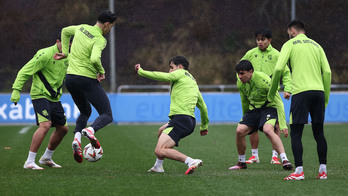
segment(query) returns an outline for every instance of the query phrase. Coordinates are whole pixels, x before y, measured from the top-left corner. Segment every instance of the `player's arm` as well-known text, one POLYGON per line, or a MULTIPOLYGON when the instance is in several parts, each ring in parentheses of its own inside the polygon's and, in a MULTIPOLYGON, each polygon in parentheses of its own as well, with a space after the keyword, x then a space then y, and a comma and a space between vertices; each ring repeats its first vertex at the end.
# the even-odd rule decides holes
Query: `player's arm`
MULTIPOLYGON (((284 87, 284 92, 290 93, 289 94, 289 96, 292 92, 292 82, 290 70, 288 67, 289 66, 285 66, 283 71, 282 74, 282 80, 284 87)), ((283 96, 287 99, 291 98, 290 97, 287 97, 283 96)))
POLYGON ((62 53, 68 56, 69 53, 70 39, 72 35, 73 37, 76 31, 80 26, 74 25, 73 26, 69 26, 62 29, 61 34, 62 51, 62 53))
POLYGON ((101 60, 101 56, 102 52, 106 46, 106 41, 105 39, 101 39, 97 41, 96 41, 93 46, 92 48, 91 55, 90 59, 93 66, 97 71, 97 73, 101 74, 105 74, 105 71, 102 65, 101 60))
POLYGON ((241 103, 242 107, 243 115, 249 110, 249 103, 250 103, 245 94, 244 95, 242 88, 241 90, 242 86, 241 88, 242 83, 239 79, 237 82, 237 86, 240 93, 241 103))
POLYGON ((208 130, 209 120, 207 107, 202 96, 200 92, 199 93, 198 100, 196 105, 200 111, 201 118, 200 133, 203 136, 207 134, 208 132, 208 130))
POLYGON ((286 43, 284 44, 279 55, 279 57, 275 68, 273 74, 271 82, 271 87, 268 94, 268 101, 271 102, 274 100, 274 97, 277 92, 279 85, 280 79, 287 63, 290 55, 291 49, 292 48, 290 45, 286 44, 290 42, 288 42, 286 43))
POLYGON ((327 107, 329 99, 331 84, 331 71, 327 58, 323 49, 321 47, 321 62, 322 76, 324 88, 325 98, 325 108, 327 107))
POLYGON ((137 64, 135 67, 135 68, 140 76, 146 77, 154 80, 163 81, 177 81, 180 77, 182 74, 182 72, 174 71, 170 73, 161 72, 155 71, 149 71, 143 70, 140 66, 140 64, 137 64))
POLYGON ((19 101, 20 97, 20 91, 21 91, 23 87, 25 82, 34 74, 43 68, 46 63, 45 62, 46 60, 39 50, 39 52, 28 62, 28 63, 24 65, 18 73, 16 78, 12 86, 12 94, 10 100, 16 104, 19 101))
POLYGON ((281 98, 279 94, 280 93, 277 93, 274 99, 274 101, 277 111, 279 123, 279 126, 280 130, 288 129, 286 122, 285 112, 284 110, 284 106, 281 98))

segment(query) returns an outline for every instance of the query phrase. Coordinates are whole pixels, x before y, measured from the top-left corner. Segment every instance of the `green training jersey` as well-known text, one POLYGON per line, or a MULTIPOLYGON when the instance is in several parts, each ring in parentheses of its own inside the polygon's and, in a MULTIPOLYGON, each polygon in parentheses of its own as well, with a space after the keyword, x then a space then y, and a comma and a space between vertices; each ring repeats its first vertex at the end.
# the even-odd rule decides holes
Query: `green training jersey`
MULTIPOLYGON (((249 110, 254 110, 252 109, 260 108, 264 106, 267 100, 267 96, 270 88, 271 80, 269 76, 262 72, 254 71, 250 81, 244 84, 239 80, 237 82, 237 86, 240 93, 243 115, 249 110)), ((279 93, 277 93, 274 100, 266 105, 268 107, 272 107, 277 109, 278 116, 278 119, 285 119, 284 106, 279 93)), ((286 129, 286 124, 285 120, 283 121, 279 121, 279 125, 281 130, 286 129)))
POLYGON ((306 91, 315 90, 324 91, 325 95, 325 106, 327 106, 329 98, 331 82, 331 72, 329 64, 324 51, 320 45, 313 40, 308 38, 305 34, 300 34, 291 39, 284 44, 281 50, 277 64, 275 68, 274 73, 272 79, 272 84, 271 89, 269 93, 268 99, 273 100, 280 78, 282 72, 286 64, 289 63, 291 68, 292 72, 293 95, 306 91))
POLYGON ((62 49, 64 54, 68 55, 69 62, 69 66, 67 72, 69 74, 78 75, 96 79, 98 73, 105 74, 104 68, 101 63, 101 54, 103 50, 106 46, 106 39, 102 36, 102 31, 97 25, 93 26, 82 24, 82 25, 66 27, 62 29, 62 49), (69 55, 69 45, 71 36, 75 36, 74 37, 71 47, 71 51, 69 55))
POLYGON ((53 57, 54 54, 59 52, 57 44, 53 45, 53 46, 39 50, 34 56, 28 63, 24 65, 18 73, 14 83, 13 84, 12 89, 21 91, 25 82, 32 76, 33 78, 30 93, 30 95, 33 100, 36 99, 45 98, 53 102, 58 102, 62 94, 62 90, 61 87, 65 78, 66 72, 68 65, 68 59, 59 60, 55 60, 53 57), (53 91, 57 94, 53 97, 49 90, 45 85, 40 76, 40 71, 44 77, 53 91))
MULTIPOLYGON (((248 51, 241 60, 247 60, 251 62, 255 71, 257 71, 262 72, 266 74, 270 77, 272 77, 274 69, 276 65, 279 56, 279 52, 277 49, 273 48, 271 44, 269 44, 265 51, 261 51, 258 47, 256 47, 248 51)), ((283 72, 282 73, 282 79, 284 87, 284 91, 287 92, 291 93, 292 86, 291 75, 289 68, 286 65, 285 68, 283 72)), ((285 109, 281 110, 283 111, 277 110, 279 121, 281 126, 280 127, 281 130, 289 128, 286 126, 285 109)), ((283 102, 282 101, 281 105, 284 109, 283 102)))
MULTIPOLYGON (((265 51, 261 51, 258 47, 256 47, 250 50, 243 56, 241 60, 247 60, 251 62, 255 71, 259 71, 264 73, 268 75, 270 77, 272 77, 274 69, 276 65, 279 56, 279 52, 277 49, 273 48, 271 44, 269 44, 265 51)), ((282 73, 282 80, 284 87, 284 91, 287 92, 291 93, 292 87, 291 74, 289 68, 286 66, 282 73)))
POLYGON ((188 115, 194 117, 195 106, 199 108, 201 116, 201 123, 200 130, 204 130, 208 129, 209 120, 208 115, 207 107, 200 92, 197 84, 194 78, 187 70, 181 69, 176 70, 170 73, 159 72, 153 71, 146 71, 142 69, 138 70, 139 75, 152 79, 160 81, 170 81, 171 85, 171 95, 170 93, 171 100, 169 117, 175 115, 188 115))

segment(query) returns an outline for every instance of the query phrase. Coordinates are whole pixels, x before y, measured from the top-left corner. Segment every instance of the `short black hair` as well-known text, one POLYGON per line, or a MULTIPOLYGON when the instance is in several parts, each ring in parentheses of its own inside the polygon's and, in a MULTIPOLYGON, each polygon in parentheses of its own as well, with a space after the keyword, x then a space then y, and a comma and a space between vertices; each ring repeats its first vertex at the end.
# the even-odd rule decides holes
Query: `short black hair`
POLYGON ((177 66, 181 64, 184 68, 186 70, 188 70, 189 66, 189 62, 185 57, 181 56, 176 56, 172 58, 169 62, 170 65, 173 61, 173 65, 174 64, 177 66))
POLYGON ((248 71, 252 70, 254 71, 253 67, 251 62, 247 60, 242 60, 237 64, 235 69, 237 73, 240 71, 248 71))
POLYGON ((303 21, 299 20, 292 20, 288 25, 288 29, 293 28, 297 30, 303 30, 304 32, 305 28, 305 25, 303 21))
POLYGON ((272 38, 272 34, 271 30, 267 28, 262 28, 264 29, 261 29, 255 32, 255 38, 257 38, 259 36, 264 37, 269 39, 272 38))
POLYGON ((115 14, 110 11, 102 11, 99 15, 97 21, 101 23, 105 23, 107 22, 112 23, 116 21, 117 17, 115 14))

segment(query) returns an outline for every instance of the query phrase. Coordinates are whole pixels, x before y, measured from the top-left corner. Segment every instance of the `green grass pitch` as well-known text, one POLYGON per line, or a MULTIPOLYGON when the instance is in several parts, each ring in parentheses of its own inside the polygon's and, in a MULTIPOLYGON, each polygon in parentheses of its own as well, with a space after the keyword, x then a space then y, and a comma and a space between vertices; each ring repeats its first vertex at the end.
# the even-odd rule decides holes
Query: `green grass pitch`
MULTIPOLYGON (((318 160, 316 150, 316 144, 309 125, 305 126, 303 138, 305 181, 286 181, 282 179, 292 172, 283 170, 280 165, 271 165, 271 144, 264 134, 260 132, 260 142, 259 149, 260 163, 249 165, 247 170, 229 171, 229 167, 237 163, 237 152, 235 142, 235 133, 236 125, 210 125, 209 134, 203 137, 199 135, 198 126, 194 133, 181 141, 176 149, 194 158, 199 158, 203 160, 203 166, 199 168, 191 175, 183 175, 188 166, 182 163, 166 159, 164 163, 165 173, 147 173, 148 169, 152 167, 155 161, 154 148, 156 144, 157 131, 160 125, 110 125, 99 131, 96 135, 104 150, 103 158, 98 162, 92 163, 85 160, 80 164, 74 161, 72 153, 73 126, 69 127, 69 132, 53 155, 53 160, 64 168, 46 168, 42 171, 23 170, 23 165, 27 157, 32 136, 37 127, 33 126, 24 135, 18 132, 25 126, 0 126, 0 195, 152 195, 276 195, 348 195, 348 155, 348 142, 347 123, 337 125, 325 125, 325 134, 328 145, 328 180, 317 180, 318 168, 318 160)), ((293 164, 293 158, 290 141, 290 137, 286 138, 281 136, 289 159, 293 164)), ((51 128, 38 152, 36 164, 47 146, 49 135, 53 132, 51 128)), ((249 157, 251 153, 248 137, 246 156, 249 157)), ((86 145, 89 141, 82 137, 82 146, 86 145)))

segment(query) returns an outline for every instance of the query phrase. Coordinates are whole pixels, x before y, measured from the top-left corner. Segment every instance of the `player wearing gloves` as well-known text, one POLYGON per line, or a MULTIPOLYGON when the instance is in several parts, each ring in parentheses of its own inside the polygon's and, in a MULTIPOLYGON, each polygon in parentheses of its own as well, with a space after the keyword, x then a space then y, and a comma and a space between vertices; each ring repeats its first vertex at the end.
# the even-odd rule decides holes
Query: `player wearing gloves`
POLYGON ((31 60, 19 71, 12 87, 13 91, 10 100, 16 104, 20 99, 20 92, 22 89, 25 82, 31 77, 33 77, 31 89, 30 93, 36 117, 36 121, 39 127, 33 135, 28 157, 24 165, 25 169, 41 170, 44 169, 35 163, 36 154, 44 138, 51 127, 56 127, 55 131, 51 135, 50 140, 45 152, 38 162, 42 165, 46 165, 50 167, 60 168, 61 166, 52 161, 52 154, 68 131, 65 114, 62 106, 60 100, 62 93, 62 86, 68 65, 68 59, 59 61, 53 59, 53 55, 57 52, 61 52, 62 48, 60 39, 60 35, 56 40, 56 44, 50 47, 39 50, 31 60))
POLYGON ((237 86, 240 93, 243 113, 243 117, 239 123, 236 132, 236 142, 238 153, 238 157, 239 161, 237 165, 229 168, 230 170, 245 169, 247 168, 245 157, 246 142, 245 137, 247 134, 258 130, 263 131, 281 157, 283 165, 283 169, 287 170, 291 170, 292 166, 288 160, 285 152, 283 144, 279 136, 273 131, 278 119, 277 110, 282 108, 280 95, 277 93, 273 102, 268 102, 267 97, 270 86, 271 79, 265 74, 261 72, 254 71, 251 63, 246 60, 242 60, 237 64, 236 69, 239 79, 237 82, 237 86))
POLYGON ((183 138, 193 133, 196 124, 196 120, 194 115, 195 107, 197 106, 201 113, 201 119, 200 134, 203 136, 208 133, 208 126, 209 122, 207 108, 194 77, 188 72, 189 64, 186 58, 180 56, 176 56, 169 61, 169 73, 145 71, 141 68, 140 64, 135 65, 135 69, 139 75, 152 79, 160 81, 170 81, 171 87, 171 101, 169 117, 170 118, 169 122, 162 126, 159 130, 158 134, 159 138, 155 149, 155 153, 157 157, 155 164, 148 172, 164 172, 163 166, 162 166, 164 158, 167 158, 183 162, 189 167, 184 174, 192 174, 196 168, 202 165, 202 160, 198 159, 194 159, 172 148, 178 146, 178 142, 183 138))

